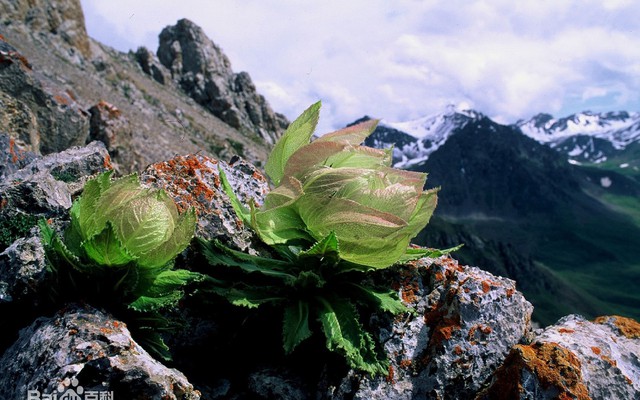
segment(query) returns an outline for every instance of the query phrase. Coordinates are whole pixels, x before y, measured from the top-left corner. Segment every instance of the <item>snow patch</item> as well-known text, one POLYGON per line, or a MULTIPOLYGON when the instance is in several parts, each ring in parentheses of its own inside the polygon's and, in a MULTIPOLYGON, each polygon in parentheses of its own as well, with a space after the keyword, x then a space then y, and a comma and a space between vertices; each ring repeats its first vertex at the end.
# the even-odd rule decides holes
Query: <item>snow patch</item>
POLYGON ((605 176, 600 179, 600 183, 602 187, 607 188, 609 188, 612 184, 612 180, 608 177, 605 176))

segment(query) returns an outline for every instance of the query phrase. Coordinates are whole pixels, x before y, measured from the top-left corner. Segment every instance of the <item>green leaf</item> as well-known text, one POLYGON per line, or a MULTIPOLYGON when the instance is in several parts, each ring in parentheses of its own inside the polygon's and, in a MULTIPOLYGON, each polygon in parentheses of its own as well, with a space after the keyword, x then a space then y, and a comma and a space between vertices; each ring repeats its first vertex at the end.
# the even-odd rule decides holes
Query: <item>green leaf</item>
POLYGON ((251 213, 240 201, 235 192, 231 186, 226 174, 222 168, 218 165, 218 171, 222 187, 224 192, 226 193, 230 200, 230 202, 236 214, 245 224, 250 225, 251 223, 251 213))
POLYGON ((124 247, 113 230, 111 225, 108 221, 104 230, 87 241, 83 242, 82 246, 88 257, 99 265, 106 266, 123 266, 135 260, 137 258, 130 254, 124 247))
POLYGON ((266 286, 254 287, 242 284, 237 284, 233 287, 219 287, 217 282, 213 282, 213 285, 207 287, 203 290, 211 292, 223 297, 232 304, 238 306, 250 308, 256 308, 265 303, 280 303, 288 300, 286 297, 278 294, 281 287, 266 286))
POLYGON ((263 242, 270 245, 281 244, 294 240, 314 241, 304 229, 304 224, 301 219, 297 210, 296 203, 297 199, 302 195, 302 191, 300 183, 297 179, 290 177, 285 177, 281 183, 281 185, 269 193, 265 199, 265 203, 261 211, 253 210, 252 221, 252 225, 259 235, 263 242))
POLYGON ((282 279, 287 283, 293 284, 297 277, 284 271, 290 270, 293 265, 285 261, 251 255, 246 253, 231 249, 225 246, 217 240, 206 241, 199 238, 199 241, 205 257, 211 265, 221 265, 231 267, 237 267, 248 273, 259 273, 265 275, 282 279))
POLYGON ((313 334, 309 328, 309 303, 305 301, 300 300, 285 308, 283 323, 283 346, 286 354, 291 353, 298 344, 310 337, 313 334))
POLYGON ((94 218, 94 213, 99 209, 97 204, 103 192, 107 190, 111 185, 110 177, 113 171, 111 170, 105 172, 90 180, 85 184, 82 195, 74 202, 70 210, 71 220, 70 230, 79 237, 89 239, 103 231, 106 224, 106 220, 94 218))
POLYGON ((335 232, 331 231, 325 238, 315 243, 312 247, 305 251, 299 252, 301 257, 307 256, 318 257, 332 257, 337 260, 339 257, 339 244, 335 232))
POLYGON ((195 209, 191 208, 178 216, 175 228, 170 232, 171 236, 166 241, 156 248, 142 255, 138 261, 138 264, 143 267, 160 267, 168 264, 189 245, 194 236, 197 222, 197 218, 195 209))
POLYGON ((326 134, 317 139, 316 142, 328 141, 341 142, 345 142, 354 146, 361 144, 366 138, 372 134, 379 122, 379 120, 371 119, 355 125, 350 126, 334 132, 326 134))
POLYGON ((350 286, 356 289, 360 294, 360 296, 353 296, 361 299, 365 299, 369 302, 375 304, 378 309, 385 312, 389 312, 395 315, 401 313, 408 312, 409 310, 398 297, 397 293, 391 290, 379 290, 353 283, 350 286))
POLYGON ((184 297, 184 293, 181 291, 175 290, 160 296, 139 296, 136 300, 129 304, 129 307, 137 311, 154 311, 174 306, 184 297))
POLYGON ((290 125, 276 144, 270 154, 265 167, 265 171, 274 184, 278 185, 282 179, 287 162, 293 153, 303 146, 308 144, 315 129, 318 122, 321 102, 317 102, 311 106, 306 110, 293 122, 290 125))
POLYGON ((405 264, 405 263, 423 258, 438 258, 456 251, 460 249, 463 245, 462 244, 448 249, 441 250, 437 249, 419 248, 407 248, 406 253, 398 260, 398 264, 405 264))
POLYGON ((324 297, 318 297, 319 309, 318 316, 326 337, 326 345, 329 350, 338 352, 344 355, 349 365, 353 368, 375 374, 385 374, 387 370, 385 361, 379 359, 375 350, 375 343, 371 336, 363 329, 358 320, 358 315, 354 306, 347 299, 324 297))

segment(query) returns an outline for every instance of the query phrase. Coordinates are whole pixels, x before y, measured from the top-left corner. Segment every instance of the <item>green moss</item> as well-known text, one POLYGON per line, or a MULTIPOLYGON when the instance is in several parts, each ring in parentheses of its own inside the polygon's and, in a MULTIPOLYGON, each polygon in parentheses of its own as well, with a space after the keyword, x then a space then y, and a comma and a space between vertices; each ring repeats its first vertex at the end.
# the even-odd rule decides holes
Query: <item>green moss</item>
POLYGON ((18 238, 26 236, 32 227, 36 225, 38 217, 32 215, 19 213, 11 217, 0 218, 0 251, 2 251, 14 242, 18 238))
POLYGON ((76 175, 67 171, 52 171, 51 175, 57 180, 62 182, 69 183, 74 182, 78 180, 76 175))

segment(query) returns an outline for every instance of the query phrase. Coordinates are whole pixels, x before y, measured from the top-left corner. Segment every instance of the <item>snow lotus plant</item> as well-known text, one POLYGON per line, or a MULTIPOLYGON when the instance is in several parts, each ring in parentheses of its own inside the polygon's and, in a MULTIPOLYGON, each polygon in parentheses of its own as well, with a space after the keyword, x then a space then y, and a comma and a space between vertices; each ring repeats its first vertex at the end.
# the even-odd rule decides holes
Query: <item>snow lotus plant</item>
POLYGON ((268 302, 284 309, 283 345, 287 353, 312 334, 312 326, 317 323, 325 334, 327 348, 343 354, 351 367, 372 373, 386 373, 388 367, 385 357, 381 355, 372 336, 364 328, 358 317, 358 310, 398 313, 408 311, 391 289, 375 287, 368 278, 367 273, 421 257, 442 255, 442 251, 411 248, 409 242, 429 221, 437 202, 436 190, 423 190, 427 174, 399 170, 391 167, 391 152, 360 145, 375 129, 377 121, 371 120, 323 136, 310 142, 318 120, 320 103, 315 103, 291 124, 272 151, 265 168, 275 187, 266 197, 262 207, 248 210, 239 202, 221 169, 221 181, 238 215, 257 232, 260 238, 274 249, 275 258, 253 256, 230 249, 216 241, 202 243, 205 255, 211 264, 243 271, 244 275, 228 279, 224 270, 217 268, 211 271, 212 291, 224 296, 234 304, 249 307, 257 307, 268 302))
POLYGON ((141 186, 135 174, 111 181, 111 170, 87 182, 81 195, 73 204, 70 211, 71 222, 62 240, 44 220, 40 225, 49 260, 55 272, 67 272, 75 286, 72 290, 86 293, 96 291, 103 294, 102 298, 127 304, 130 309, 145 312, 154 312, 161 308, 175 305, 183 296, 182 287, 190 282, 201 280, 201 275, 190 271, 173 269, 173 261, 189 244, 195 233, 196 215, 193 209, 179 215, 175 202, 163 191, 148 189, 141 186), (80 283, 87 287, 79 288, 80 283))

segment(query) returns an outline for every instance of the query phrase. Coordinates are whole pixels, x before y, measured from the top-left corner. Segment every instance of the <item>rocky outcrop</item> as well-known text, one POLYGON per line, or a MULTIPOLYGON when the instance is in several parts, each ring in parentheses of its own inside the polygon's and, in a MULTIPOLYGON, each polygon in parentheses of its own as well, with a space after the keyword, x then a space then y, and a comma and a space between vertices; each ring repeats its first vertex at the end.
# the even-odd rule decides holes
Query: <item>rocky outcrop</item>
POLYGON ((415 312, 406 319, 396 321, 387 329, 382 329, 380 338, 391 361, 388 377, 374 379, 364 378, 357 382, 358 389, 344 398, 371 399, 472 398, 501 363, 514 345, 526 340, 533 306, 516 290, 514 281, 496 276, 476 268, 460 265, 452 258, 444 257, 436 260, 424 259, 392 272, 390 278, 402 298, 415 312))
POLYGON ((228 163, 199 155, 177 156, 167 161, 151 165, 141 174, 141 180, 152 186, 166 190, 176 203, 179 210, 183 211, 193 207, 199 217, 196 232, 197 236, 207 240, 218 239, 240 250, 252 252, 259 241, 254 232, 237 217, 221 185, 220 170, 222 170, 241 201, 249 208, 251 203, 261 204, 268 190, 266 179, 254 166, 240 159, 228 163))
POLYGON ((41 0, 20 1, 13 0, 0 2, 0 14, 4 26, 17 23, 24 23, 32 32, 47 32, 60 38, 67 46, 67 51, 72 54, 78 52, 83 56, 88 58, 91 54, 89 40, 86 30, 84 16, 81 5, 80 0, 63 0, 59 1, 41 0))
POLYGON ((40 318, 21 332, 17 342, 0 357, 0 399, 26 399, 29 393, 36 395, 56 395, 60 398, 87 399, 90 392, 97 400, 103 393, 110 398, 195 400, 200 399, 200 394, 178 370, 168 368, 154 359, 139 345, 135 342, 125 324, 104 313, 89 307, 70 306, 51 318, 40 318))
POLYGON ((543 331, 536 337, 532 343, 515 346, 501 367, 494 375, 491 386, 479 397, 483 399, 533 399, 568 398, 584 400, 589 399, 631 399, 640 398, 640 323, 620 316, 600 317, 593 321, 588 321, 577 315, 569 315, 543 331))
POLYGON ((161 84, 164 84, 170 80, 170 76, 167 69, 162 65, 160 63, 155 54, 151 52, 145 47, 139 47, 135 54, 136 60, 142 69, 144 73, 150 76, 156 81, 161 84))
POLYGON ((94 141, 100 141, 105 144, 110 156, 115 160, 114 167, 117 170, 121 170, 120 165, 127 166, 137 166, 136 161, 130 153, 131 145, 134 134, 132 131, 132 127, 127 119, 123 116, 121 111, 113 105, 105 101, 101 101, 96 105, 92 106, 89 110, 90 118, 90 123, 89 140, 94 141))
POLYGON ((5 131, 28 150, 43 154, 61 151, 75 145, 81 145, 86 142, 89 128, 89 115, 76 101, 72 92, 64 89, 43 75, 32 70, 32 66, 24 55, 19 52, 0 36, 0 120, 5 131))
POLYGON ((200 27, 186 19, 181 19, 176 25, 167 27, 160 33, 160 43, 157 53, 160 62, 170 70, 173 77, 183 90, 198 103, 235 128, 255 133, 273 145, 288 123, 282 115, 274 113, 262 95, 258 94, 250 77, 246 72, 234 73, 229 60, 219 47, 208 38, 200 27))

